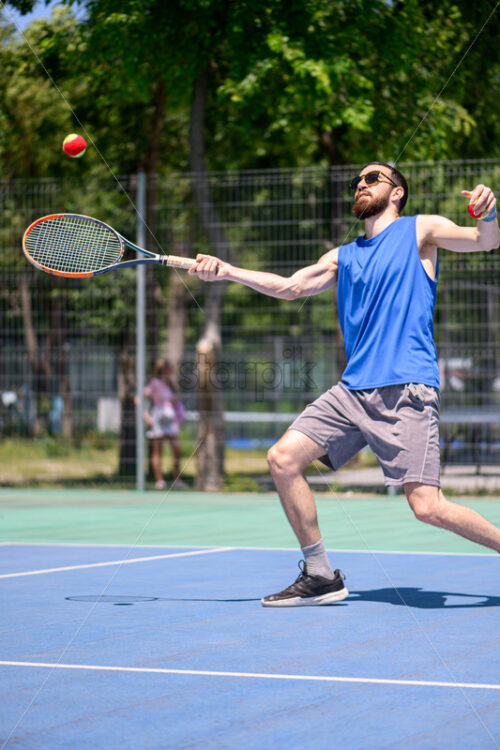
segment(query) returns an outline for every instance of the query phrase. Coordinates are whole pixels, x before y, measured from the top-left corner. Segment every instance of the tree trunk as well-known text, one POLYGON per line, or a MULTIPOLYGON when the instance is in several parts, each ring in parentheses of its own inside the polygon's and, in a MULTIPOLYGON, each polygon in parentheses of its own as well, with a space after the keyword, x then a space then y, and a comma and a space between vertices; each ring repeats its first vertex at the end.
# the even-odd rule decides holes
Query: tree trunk
POLYGON ((215 367, 220 355, 220 340, 212 337, 208 334, 205 338, 200 339, 197 345, 197 357, 199 420, 197 439, 197 465, 196 488, 205 491, 219 491, 223 489, 224 483, 224 446, 225 442, 223 400, 221 392, 213 378, 215 367))
MULTIPOLYGON (((331 247, 336 247, 341 243, 347 228, 343 215, 343 195, 345 187, 342 174, 335 176, 334 167, 349 162, 349 155, 343 146, 342 139, 348 131, 346 123, 333 128, 329 131, 319 131, 319 143, 321 148, 328 157, 331 169, 332 177, 330 182, 332 187, 330 218, 331 224, 331 247)), ((333 297, 333 302, 336 319, 336 324, 333 332, 336 366, 337 371, 336 376, 340 378, 347 364, 345 352, 343 335, 338 320, 336 290, 333 297)))
MULTIPOLYGON (((172 269, 169 275, 168 310, 168 327, 165 354, 166 360, 171 364, 176 380, 178 380, 184 353, 185 343, 186 313, 187 302, 189 294, 187 277, 183 271, 172 269)), ((179 256, 192 257, 194 242, 191 231, 189 240, 176 243, 174 239, 172 253, 179 256)))
POLYGON ((343 124, 333 128, 329 131, 324 131, 320 132, 319 139, 320 145, 328 157, 331 166, 342 164, 349 163, 349 155, 343 150, 342 141, 342 137, 346 135, 348 131, 347 125, 343 124))
MULTIPOLYGON (((50 338, 51 360, 53 363, 53 369, 57 378, 57 386, 58 392, 63 401, 63 408, 61 422, 61 430, 63 437, 70 439, 73 435, 72 394, 67 362, 64 319, 64 313, 61 302, 61 297, 57 295, 51 295, 50 302, 50 313, 51 321, 50 338)), ((55 289, 55 284, 53 279, 51 279, 51 286, 55 289)))
MULTIPOLYGON (((198 395, 200 417, 197 440, 197 488, 204 490, 217 490, 223 486, 225 440, 224 427, 224 414, 222 393, 214 376, 221 349, 221 339, 220 322, 222 306, 227 285, 224 281, 207 284, 205 302, 205 326, 197 347, 197 360, 199 391, 198 395)), ((195 80, 190 125, 190 163, 193 176, 193 187, 200 220, 214 254, 223 260, 230 261, 231 249, 212 200, 206 167, 205 150, 205 116, 208 81, 208 68, 205 68, 195 80)))
MULTIPOLYGON (((330 185, 331 189, 330 203, 331 239, 331 247, 338 247, 345 239, 348 225, 345 220, 343 207, 344 205, 344 193, 345 187, 343 174, 335 171, 332 161, 330 185)), ((338 318, 337 307, 337 289, 335 288, 333 295, 333 301, 335 317, 335 325, 333 333, 335 352, 336 371, 335 378, 340 378, 346 367, 347 363, 345 352, 344 339, 338 318)), ((335 137, 335 130, 328 134, 331 137, 324 142, 330 144, 330 159, 336 158, 337 152, 337 140, 335 137)), ((340 138, 340 131, 336 134, 340 138)))
POLYGON ((21 272, 19 289, 23 321, 23 327, 27 353, 33 374, 33 388, 36 407, 36 412, 33 424, 28 425, 28 430, 35 435, 41 435, 47 427, 48 411, 41 403, 47 403, 51 375, 50 366, 46 359, 41 357, 36 333, 33 321, 31 298, 31 293, 26 274, 21 272))
MULTIPOLYGON (((164 125, 166 113, 166 86, 164 81, 160 81, 157 86, 155 97, 155 104, 153 116, 151 120, 151 128, 149 138, 149 147, 144 166, 147 177, 146 210, 146 248, 154 252, 163 252, 156 239, 156 217, 158 188, 159 148, 161 133, 164 125)), ((147 266, 146 271, 146 299, 150 301, 146 310, 146 321, 147 339, 151 354, 149 363, 150 368, 158 358, 159 340, 158 307, 165 303, 162 286, 156 281, 155 266, 147 266)))
POLYGON ((169 285, 168 318, 168 327, 167 340, 165 350, 165 358, 171 365, 177 380, 184 352, 186 317, 186 289, 185 282, 181 277, 178 271, 172 270, 170 276, 169 285))
POLYGON ((122 349, 120 356, 120 364, 118 378, 118 393, 121 413, 119 443, 119 462, 118 473, 120 477, 136 476, 136 436, 135 405, 134 399, 136 387, 135 382, 135 357, 131 346, 125 345, 122 349))

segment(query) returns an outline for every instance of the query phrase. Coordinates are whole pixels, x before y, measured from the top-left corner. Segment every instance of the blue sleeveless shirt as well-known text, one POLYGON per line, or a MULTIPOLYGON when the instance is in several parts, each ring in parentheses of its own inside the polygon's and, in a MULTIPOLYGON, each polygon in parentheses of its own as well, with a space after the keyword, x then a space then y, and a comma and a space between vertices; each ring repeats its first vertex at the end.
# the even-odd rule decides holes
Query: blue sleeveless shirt
POLYGON ((439 388, 439 374, 434 338, 433 317, 436 300, 437 281, 430 278, 422 265, 416 239, 416 216, 399 218, 374 237, 369 239, 358 238, 351 243, 339 247, 338 262, 338 288, 337 295, 339 320, 344 337, 347 362, 341 381, 348 389, 357 390, 415 382, 439 388))

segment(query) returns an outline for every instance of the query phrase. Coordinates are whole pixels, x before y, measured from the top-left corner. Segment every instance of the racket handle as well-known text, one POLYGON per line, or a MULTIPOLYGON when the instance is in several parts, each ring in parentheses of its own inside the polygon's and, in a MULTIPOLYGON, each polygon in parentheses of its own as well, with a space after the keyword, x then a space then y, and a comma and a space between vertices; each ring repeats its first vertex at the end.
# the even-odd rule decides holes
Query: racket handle
POLYGON ((195 260, 186 257, 170 255, 166 255, 168 256, 163 256, 163 263, 168 266, 174 267, 187 270, 195 263, 195 260))

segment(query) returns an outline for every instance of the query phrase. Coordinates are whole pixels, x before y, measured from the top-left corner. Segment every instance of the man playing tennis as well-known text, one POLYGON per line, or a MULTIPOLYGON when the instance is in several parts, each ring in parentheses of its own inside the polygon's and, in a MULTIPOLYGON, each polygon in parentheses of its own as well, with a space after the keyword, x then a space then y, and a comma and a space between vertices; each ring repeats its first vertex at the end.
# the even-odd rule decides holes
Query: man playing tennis
POLYGON ((307 406, 268 454, 270 469, 285 512, 301 546, 305 561, 298 579, 284 591, 262 598, 263 606, 293 606, 331 604, 348 596, 341 572, 331 568, 320 533, 315 502, 304 476, 304 469, 317 458, 338 469, 368 444, 382 467, 386 485, 402 485, 415 516, 421 521, 446 529, 500 552, 500 530, 477 512, 447 500, 440 489, 439 424, 439 376, 433 330, 438 271, 438 247, 457 252, 484 252, 500 246, 500 231, 496 215, 496 199, 491 189, 481 184, 461 194, 470 198, 476 217, 481 217, 475 228, 462 227, 439 215, 400 216, 409 195, 405 176, 387 163, 371 162, 352 181, 354 215, 364 222, 365 234, 324 254, 317 262, 287 277, 235 267, 209 255, 197 255, 197 263, 189 272, 206 281, 234 280, 266 295, 289 300, 318 294, 337 284, 339 318, 345 341, 347 365, 340 382, 307 406))

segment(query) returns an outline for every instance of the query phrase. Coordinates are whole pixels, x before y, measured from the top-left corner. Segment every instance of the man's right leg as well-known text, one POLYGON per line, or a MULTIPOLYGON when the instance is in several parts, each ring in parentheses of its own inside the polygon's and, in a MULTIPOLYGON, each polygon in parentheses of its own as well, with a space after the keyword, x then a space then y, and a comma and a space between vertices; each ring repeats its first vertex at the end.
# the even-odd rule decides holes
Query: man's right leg
POLYGON ((304 470, 311 462, 325 454, 324 448, 307 436, 297 430, 290 429, 270 450, 268 454, 269 466, 285 512, 302 548, 306 560, 306 564, 296 582, 280 593, 262 598, 263 606, 298 606, 328 604, 340 601, 349 595, 339 570, 332 572, 327 558, 318 524, 316 504, 304 475, 304 470), (313 571, 313 563, 321 572, 313 571))
POLYGON ((310 438, 297 430, 289 429, 278 442, 271 447, 268 453, 268 461, 271 473, 284 510, 302 548, 319 542, 321 536, 318 524, 316 506, 315 501, 304 475, 304 471, 312 462, 325 454, 325 450, 310 438))

